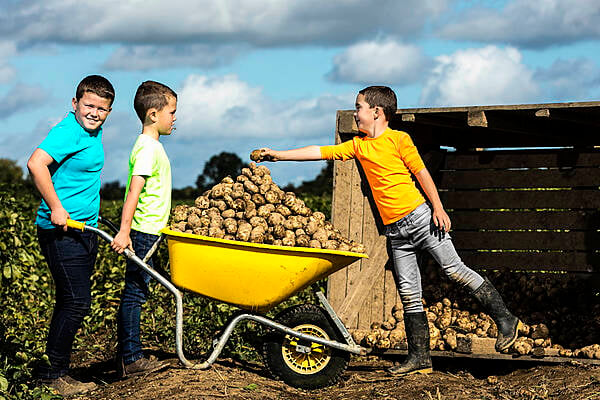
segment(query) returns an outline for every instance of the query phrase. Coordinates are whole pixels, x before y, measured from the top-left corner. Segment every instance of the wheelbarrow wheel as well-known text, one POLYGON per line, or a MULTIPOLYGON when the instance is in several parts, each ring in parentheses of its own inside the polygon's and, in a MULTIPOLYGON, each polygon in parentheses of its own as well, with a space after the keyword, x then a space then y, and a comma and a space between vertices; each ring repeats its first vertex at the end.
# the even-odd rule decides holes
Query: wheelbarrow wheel
MULTIPOLYGON (((278 331, 272 330, 267 334, 263 343, 263 357, 266 367, 276 379, 280 379, 291 386, 306 389, 316 389, 334 384, 340 379, 348 364, 350 357, 349 353, 312 342, 298 339, 278 331)), ((341 337, 333 327, 323 310, 315 305, 305 304, 288 308, 283 311, 276 317, 276 321, 297 331, 330 340, 339 341, 341 337)))

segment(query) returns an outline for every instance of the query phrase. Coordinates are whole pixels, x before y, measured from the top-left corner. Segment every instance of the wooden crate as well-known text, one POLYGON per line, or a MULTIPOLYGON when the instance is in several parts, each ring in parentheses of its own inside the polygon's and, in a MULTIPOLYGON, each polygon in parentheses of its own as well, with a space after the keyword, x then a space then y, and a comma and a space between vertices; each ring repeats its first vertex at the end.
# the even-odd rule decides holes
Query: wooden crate
MULTIPOLYGON (((600 268, 600 147, 600 102, 398 110, 390 124, 392 128, 408 132, 417 146, 440 191, 441 198, 453 222, 452 238, 459 253, 467 265, 475 269, 507 269, 525 271, 566 271, 599 276, 600 268)), ((347 237, 364 243, 371 258, 356 263, 330 277, 328 285, 329 300, 349 329, 368 329, 372 322, 381 322, 388 316, 393 305, 399 302, 384 237, 380 234, 382 226, 359 163, 353 160, 344 163, 335 161, 332 221, 347 237)), ((336 143, 351 139, 357 132, 352 111, 337 111, 336 143)))

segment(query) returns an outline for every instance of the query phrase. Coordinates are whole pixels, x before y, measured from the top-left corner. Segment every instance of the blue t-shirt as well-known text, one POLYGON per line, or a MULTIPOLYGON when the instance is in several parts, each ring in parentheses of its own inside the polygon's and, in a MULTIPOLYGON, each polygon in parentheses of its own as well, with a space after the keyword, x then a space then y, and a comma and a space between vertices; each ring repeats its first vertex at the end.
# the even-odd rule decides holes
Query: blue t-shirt
MULTIPOLYGON (((101 140, 102 128, 94 132, 88 132, 78 123, 73 112, 70 112, 63 120, 50 130, 49 134, 38 147, 48 153, 54 160, 49 166, 51 176, 55 191, 65 210, 70 214, 70 218, 93 226, 97 226, 100 202, 99 192, 101 187, 100 176, 104 163, 104 152, 101 140)), ((50 222, 51 211, 43 199, 37 213, 36 223, 40 228, 51 229, 57 227, 50 222)))

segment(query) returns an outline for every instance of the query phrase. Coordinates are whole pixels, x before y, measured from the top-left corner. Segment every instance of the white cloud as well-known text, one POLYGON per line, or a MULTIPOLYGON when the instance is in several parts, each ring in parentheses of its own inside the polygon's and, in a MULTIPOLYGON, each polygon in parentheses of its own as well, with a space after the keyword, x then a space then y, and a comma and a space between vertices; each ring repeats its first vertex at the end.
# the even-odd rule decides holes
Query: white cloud
POLYGON ((105 0, 101 2, 86 0, 48 0, 41 2, 34 0, 23 0, 5 6, 0 21, 0 34, 24 42, 89 43, 163 44, 182 43, 226 43, 241 42, 261 46, 278 46, 290 44, 335 44, 350 43, 367 35, 373 35, 381 31, 412 36, 419 34, 427 21, 445 11, 449 0, 385 0, 372 5, 360 0, 290 0, 284 1, 262 0, 249 1, 245 0, 172 0, 167 2, 158 0, 105 0))
MULTIPOLYGON (((329 96, 280 102, 265 95, 259 87, 254 87, 232 75, 210 78, 191 74, 178 90, 177 128, 171 136, 161 138, 171 162, 174 187, 194 186, 197 177, 210 157, 225 151, 234 153, 248 163, 251 150, 262 147, 271 147, 277 149, 286 149, 315 144, 321 145, 334 144, 336 110, 350 107, 354 100, 354 94, 342 97, 329 96)), ((103 140, 105 151, 105 165, 102 175, 102 182, 119 181, 125 185, 127 178, 129 153, 140 131, 140 124, 133 112, 119 112, 113 111, 103 127, 103 140)), ((16 159, 23 168, 34 149, 63 115, 59 119, 42 121, 30 132, 23 132, 12 135, 0 135, 0 157, 16 159)), ((321 162, 305 163, 275 163, 269 165, 276 183, 281 185, 313 179, 324 166, 321 162)))
MULTIPOLYGON (((334 140, 336 110, 349 107, 354 99, 353 95, 340 97, 324 95, 316 98, 299 99, 283 102, 268 98, 259 87, 254 87, 232 75, 210 78, 198 75, 191 75, 184 82, 178 93, 177 129, 171 137, 165 139, 165 146, 172 162, 174 186, 179 187, 193 184, 210 157, 223 151, 234 152, 244 161, 249 162, 248 156, 253 149, 264 147, 287 149, 313 144, 322 145, 333 144, 334 140)), ((305 163, 301 166, 295 163, 269 163, 276 183, 284 185, 290 182, 311 179, 322 169, 322 163, 305 163)))
POLYGON ((540 91, 533 78, 533 72, 521 62, 521 55, 517 49, 509 47, 503 49, 495 46, 488 46, 481 48, 460 50, 450 55, 443 55, 436 58, 436 64, 431 75, 426 81, 421 98, 421 103, 428 106, 439 105, 449 106, 466 105, 511 104, 532 101, 539 95, 540 91))
POLYGON ((29 109, 45 102, 48 97, 46 90, 38 86, 33 86, 21 84, 17 84, 2 98, 0 100, 0 120, 6 118, 23 110, 29 109))
POLYGON ((592 61, 586 58, 578 58, 580 59, 556 60, 549 68, 539 68, 535 74, 536 80, 543 82, 544 87, 548 88, 549 96, 552 101, 571 101, 596 100, 600 92, 600 67, 592 61))
POLYGON ((496 42, 500 41, 526 47, 545 47, 560 44, 586 40, 598 40, 600 36, 600 2, 596 0, 540 0, 536 1, 524 0, 512 0, 503 9, 487 8, 471 8, 453 18, 452 22, 440 29, 439 35, 446 38, 487 42, 496 42))
POLYGON ((411 84, 422 79, 429 67, 430 60, 417 46, 400 43, 390 38, 380 40, 364 41, 348 47, 345 51, 334 58, 334 65, 332 70, 328 75, 330 80, 365 84, 374 82, 382 84, 393 85, 411 84))
POLYGON ((124 46, 117 49, 106 62, 104 66, 110 69, 133 70, 146 70, 156 68, 166 68, 174 66, 188 66, 208 68, 216 67, 230 63, 235 58, 245 51, 245 46, 224 45, 220 46, 209 44, 193 44, 189 45, 161 45, 159 46, 147 45, 124 46))
POLYGON ((211 136, 222 138, 268 138, 279 139, 285 137, 293 137, 314 138, 326 132, 333 132, 335 125, 335 111, 343 106, 348 107, 353 99, 326 95, 316 98, 283 102, 274 100, 264 95, 260 88, 251 86, 234 75, 213 78, 197 75, 191 75, 185 81, 179 92, 177 131, 179 137, 188 139, 211 136))
POLYGON ((9 64, 8 59, 12 56, 16 54, 16 47, 15 43, 7 41, 0 41, 0 83, 6 83, 12 81, 16 76, 16 70, 13 66, 9 64))

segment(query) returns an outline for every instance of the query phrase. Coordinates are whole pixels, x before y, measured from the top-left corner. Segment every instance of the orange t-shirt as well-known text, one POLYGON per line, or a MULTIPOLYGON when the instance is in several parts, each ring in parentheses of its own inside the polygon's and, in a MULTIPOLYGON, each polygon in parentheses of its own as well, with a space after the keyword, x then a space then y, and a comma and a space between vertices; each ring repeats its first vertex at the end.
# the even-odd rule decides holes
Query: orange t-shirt
POLYGON ((425 166, 410 136, 405 132, 393 130, 389 128, 376 138, 362 137, 357 136, 352 139, 340 144, 320 147, 321 157, 325 159, 340 160, 344 161, 354 158, 359 160, 364 170, 380 214, 384 224, 389 224, 398 220, 407 215, 426 201, 411 178, 411 173, 415 174, 422 170, 425 166))

